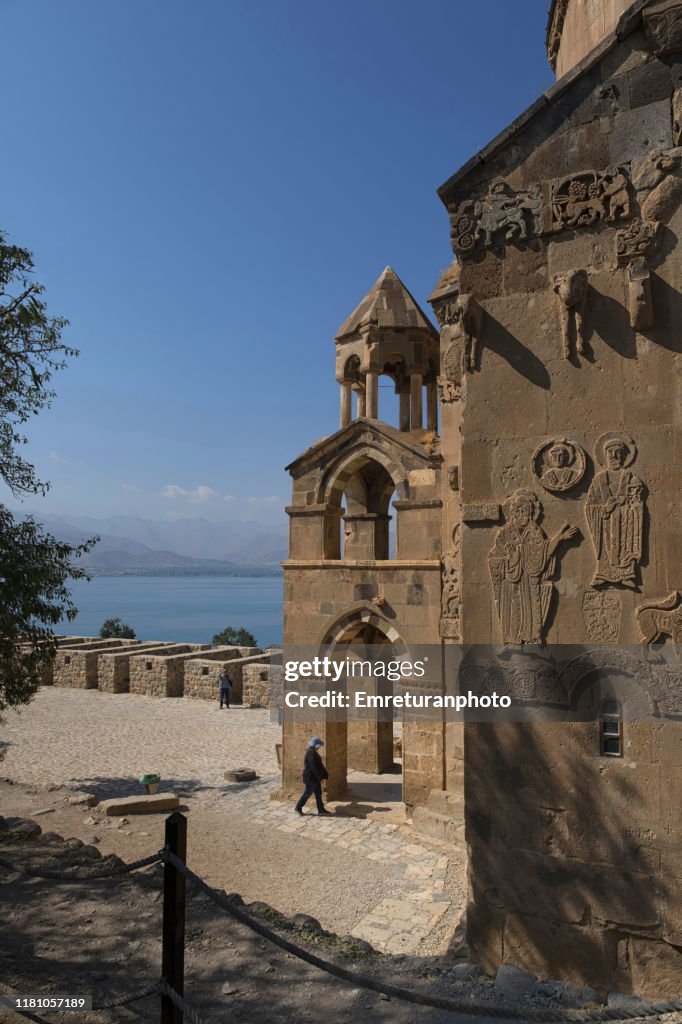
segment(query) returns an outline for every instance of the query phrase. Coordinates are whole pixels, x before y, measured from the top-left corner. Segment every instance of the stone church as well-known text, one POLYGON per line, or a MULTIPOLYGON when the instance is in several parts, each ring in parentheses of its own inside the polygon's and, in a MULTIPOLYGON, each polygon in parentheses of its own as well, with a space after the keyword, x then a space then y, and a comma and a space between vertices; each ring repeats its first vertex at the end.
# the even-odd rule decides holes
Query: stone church
MULTIPOLYGON (((541 690, 542 652, 578 644, 584 652, 560 678, 567 709, 579 706, 588 677, 601 677, 606 697, 589 715, 560 724, 511 722, 405 722, 403 734, 403 800, 416 821, 431 808, 465 835, 469 859, 468 941, 474 958, 490 973, 505 961, 542 975, 661 999, 682 992, 682 380, 682 209, 682 0, 552 0, 546 48, 558 80, 533 105, 440 187, 455 258, 429 298, 439 331, 389 266, 338 331, 335 341, 341 427, 291 463, 290 550, 285 566, 285 644, 333 647, 356 640, 408 652, 413 645, 503 644, 511 652, 537 651, 540 675, 514 669, 513 652, 505 669, 520 700, 541 690), (396 425, 382 419, 379 380, 395 390, 396 425), (619 694, 636 691, 643 714, 626 721, 619 694), (661 644, 665 659, 636 654, 661 644)), ((387 771, 392 764, 392 727, 377 720, 342 727, 320 715, 313 728, 326 739, 330 800, 343 795, 348 770, 387 771)), ((283 794, 298 792, 302 754, 311 726, 284 722, 283 794)))

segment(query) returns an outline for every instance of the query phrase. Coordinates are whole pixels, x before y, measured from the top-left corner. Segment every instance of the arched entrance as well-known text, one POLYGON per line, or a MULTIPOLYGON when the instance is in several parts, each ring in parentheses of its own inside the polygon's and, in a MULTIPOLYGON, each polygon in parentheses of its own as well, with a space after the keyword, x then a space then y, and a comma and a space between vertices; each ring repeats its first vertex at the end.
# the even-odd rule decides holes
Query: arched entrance
MULTIPOLYGON (((394 751, 394 736, 402 737, 402 720, 396 723, 392 709, 369 709, 355 709, 336 737, 336 750, 339 755, 340 740, 345 739, 345 757, 347 797, 355 802, 402 804, 402 757, 394 751)), ((394 627, 371 606, 362 606, 346 612, 326 633, 323 640, 324 653, 335 659, 347 661, 350 670, 345 679, 346 691, 354 705, 355 692, 364 692, 379 696, 391 696, 395 685, 387 673, 370 678, 365 669, 368 662, 375 665, 380 662, 388 669, 389 664, 407 657, 407 649, 394 627)))

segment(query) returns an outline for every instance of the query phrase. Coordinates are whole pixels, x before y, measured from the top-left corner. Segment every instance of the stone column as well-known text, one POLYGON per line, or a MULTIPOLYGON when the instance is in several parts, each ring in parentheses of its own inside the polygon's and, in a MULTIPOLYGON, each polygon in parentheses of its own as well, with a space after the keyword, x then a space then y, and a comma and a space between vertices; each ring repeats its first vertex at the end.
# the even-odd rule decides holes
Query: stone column
POLYGON ((364 388, 357 388, 357 414, 358 418, 364 418, 366 415, 366 393, 364 388))
POLYGON ((436 381, 430 381, 427 385, 427 429, 437 433, 438 429, 438 400, 437 385, 436 381))
POLYGON ((368 371, 365 378, 366 400, 366 416, 369 418, 378 419, 378 374, 372 371, 368 371))
POLYGON ((421 373, 417 372, 413 372, 410 377, 411 399, 410 403, 411 409, 411 430, 422 429, 422 385, 423 377, 421 373))
POLYGON ((400 422, 399 427, 401 431, 406 432, 410 430, 410 394, 409 390, 402 390, 399 394, 399 416, 400 422))
POLYGON ((350 381, 342 381, 340 388, 340 428, 347 426, 351 421, 352 417, 352 386, 350 381))

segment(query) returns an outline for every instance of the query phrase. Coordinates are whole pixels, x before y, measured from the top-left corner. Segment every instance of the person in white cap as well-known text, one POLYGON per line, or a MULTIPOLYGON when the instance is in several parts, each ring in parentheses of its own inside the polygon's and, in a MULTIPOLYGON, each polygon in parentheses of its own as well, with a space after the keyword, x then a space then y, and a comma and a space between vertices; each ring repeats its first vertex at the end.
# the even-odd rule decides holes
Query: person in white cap
POLYGON ((316 736, 310 740, 304 759, 303 781, 305 786, 304 792, 295 807, 295 813, 303 815, 303 807, 311 795, 315 795, 318 815, 328 815, 332 813, 324 807, 322 799, 322 781, 328 778, 328 773, 317 750, 324 745, 322 739, 316 736))

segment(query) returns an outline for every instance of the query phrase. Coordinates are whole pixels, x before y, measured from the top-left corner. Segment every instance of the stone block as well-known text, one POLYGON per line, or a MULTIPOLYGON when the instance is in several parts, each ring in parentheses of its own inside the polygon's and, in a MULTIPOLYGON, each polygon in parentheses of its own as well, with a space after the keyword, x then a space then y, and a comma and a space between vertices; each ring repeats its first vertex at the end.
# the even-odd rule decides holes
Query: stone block
POLYGON ((180 804, 179 798, 172 794, 155 794, 151 795, 145 795, 111 798, 100 803, 100 810, 107 816, 122 816, 136 814, 149 814, 167 812, 179 808, 180 804))
POLYGON ((632 109, 667 99, 671 96, 673 87, 670 68, 661 61, 655 60, 643 66, 633 70, 627 75, 630 97, 630 105, 632 109))
POLYGON ((657 149, 666 150, 672 147, 672 121, 670 101, 666 99, 658 102, 620 113, 616 118, 613 128, 608 137, 608 162, 619 165, 645 156, 652 150, 657 149))

